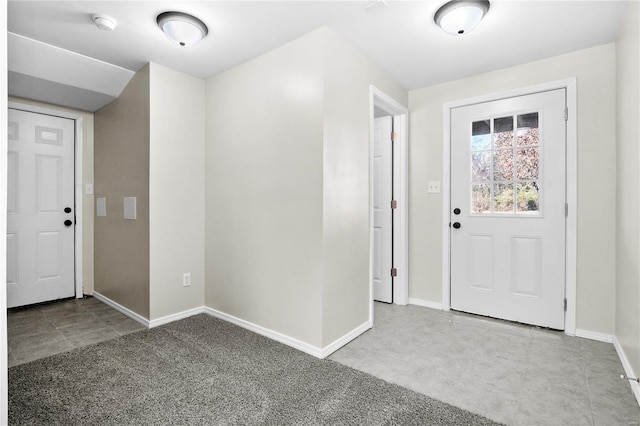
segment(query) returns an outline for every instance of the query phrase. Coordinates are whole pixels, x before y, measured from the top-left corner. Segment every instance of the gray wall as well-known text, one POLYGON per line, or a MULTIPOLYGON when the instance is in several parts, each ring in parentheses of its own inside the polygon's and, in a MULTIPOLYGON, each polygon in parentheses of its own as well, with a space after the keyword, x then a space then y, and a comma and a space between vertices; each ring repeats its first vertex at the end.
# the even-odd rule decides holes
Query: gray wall
POLYGON ((204 297, 204 81, 152 63, 137 73, 118 99, 95 113, 95 197, 107 197, 107 217, 95 217, 95 287, 96 291, 152 321, 172 314, 203 306, 204 297), (137 220, 123 219, 123 197, 137 196, 137 220), (183 288, 181 276, 185 273, 191 273, 191 285, 183 288))
POLYGON ((106 197, 107 217, 95 217, 94 259, 95 263, 95 290, 101 294, 144 317, 149 319, 149 84, 149 66, 147 65, 135 75, 123 91, 119 98, 96 112, 94 116, 94 150, 95 198, 106 197), (123 215, 123 197, 137 197, 137 220, 124 220, 123 215))

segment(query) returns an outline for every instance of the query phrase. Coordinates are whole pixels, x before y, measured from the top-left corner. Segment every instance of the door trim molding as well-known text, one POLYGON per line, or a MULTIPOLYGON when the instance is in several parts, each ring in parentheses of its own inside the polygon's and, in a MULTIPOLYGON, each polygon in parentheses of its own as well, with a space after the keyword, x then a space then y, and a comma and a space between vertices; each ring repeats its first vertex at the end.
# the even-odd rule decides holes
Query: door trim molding
POLYGON ((394 251, 394 265, 398 270, 398 274, 394 280, 393 286, 394 304, 405 305, 409 303, 408 288, 409 265, 408 260, 408 124, 408 108, 402 105, 394 99, 372 85, 370 85, 369 164, 369 284, 370 288, 369 295, 370 311, 369 320, 373 325, 373 256, 374 252, 373 241, 373 187, 374 107, 380 108, 392 115, 397 126, 398 141, 393 144, 394 160, 394 178, 393 189, 398 205, 394 213, 393 239, 394 251))
POLYGON ((450 170, 451 164, 450 146, 451 128, 450 115, 453 108, 461 107, 508 98, 528 95, 541 92, 562 89, 566 89, 566 104, 569 111, 566 128, 566 201, 569 207, 568 214, 566 218, 566 236, 565 295, 567 302, 567 309, 565 313, 565 333, 572 336, 576 335, 577 237, 577 88, 576 77, 551 82, 449 102, 443 105, 443 140, 442 243, 442 304, 443 310, 450 310, 451 303, 450 296, 451 287, 450 278, 450 231, 449 226, 450 198, 450 170))
POLYGON ((74 140, 75 145, 74 150, 74 186, 75 212, 76 222, 74 240, 74 248, 75 292, 76 298, 83 298, 83 186, 83 118, 81 114, 52 108, 43 107, 12 101, 8 103, 8 108, 13 109, 74 120, 75 131, 74 140))

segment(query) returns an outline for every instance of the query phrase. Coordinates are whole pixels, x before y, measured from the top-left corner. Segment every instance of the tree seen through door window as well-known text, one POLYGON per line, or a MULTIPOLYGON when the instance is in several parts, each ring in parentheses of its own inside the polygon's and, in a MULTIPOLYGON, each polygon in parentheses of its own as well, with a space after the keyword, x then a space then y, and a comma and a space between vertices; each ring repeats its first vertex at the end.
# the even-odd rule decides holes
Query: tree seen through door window
POLYGON ((496 118, 473 122, 471 140, 471 213, 476 214, 538 214, 540 209, 540 136, 537 112, 496 118))

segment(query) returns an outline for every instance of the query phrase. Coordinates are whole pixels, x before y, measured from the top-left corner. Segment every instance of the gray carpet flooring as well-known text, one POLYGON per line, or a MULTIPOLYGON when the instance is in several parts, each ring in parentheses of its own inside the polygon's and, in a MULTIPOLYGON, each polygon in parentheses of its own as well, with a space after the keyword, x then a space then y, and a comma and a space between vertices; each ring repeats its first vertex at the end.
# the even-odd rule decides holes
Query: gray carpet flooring
POLYGON ((12 425, 252 425, 494 425, 493 421, 327 360, 320 360, 279 343, 207 315, 199 315, 153 329, 143 331, 14 367, 9 369, 9 420, 12 425))

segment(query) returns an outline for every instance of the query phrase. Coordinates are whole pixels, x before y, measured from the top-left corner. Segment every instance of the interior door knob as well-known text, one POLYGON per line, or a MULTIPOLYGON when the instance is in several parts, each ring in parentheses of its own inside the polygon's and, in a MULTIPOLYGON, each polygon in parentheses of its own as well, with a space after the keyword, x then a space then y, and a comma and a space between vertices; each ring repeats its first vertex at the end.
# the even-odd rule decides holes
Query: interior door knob
POLYGON ((67 227, 69 227, 74 223, 70 220, 68 219, 64 221, 64 225, 67 227))
POLYGON ((455 208, 453 211, 453 212, 455 215, 459 215, 461 212, 462 211, 458 208, 455 208))
POLYGON ((461 224, 459 222, 455 222, 452 224, 453 228, 457 229, 461 228, 461 224))

